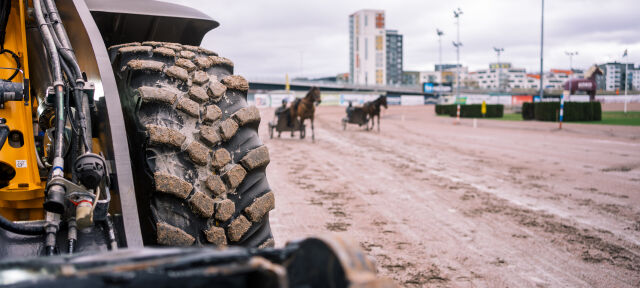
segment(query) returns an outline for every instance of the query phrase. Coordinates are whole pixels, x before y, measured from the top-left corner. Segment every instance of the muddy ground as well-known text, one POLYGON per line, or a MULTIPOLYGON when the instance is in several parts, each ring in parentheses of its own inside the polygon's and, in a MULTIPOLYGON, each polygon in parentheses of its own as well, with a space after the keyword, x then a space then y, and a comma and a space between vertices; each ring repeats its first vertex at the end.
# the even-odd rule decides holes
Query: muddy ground
POLYGON ((554 123, 478 120, 476 129, 470 120, 465 118, 459 126, 450 118, 434 116, 433 106, 408 107, 390 106, 382 118, 382 132, 370 132, 351 124, 343 131, 340 122, 345 110, 339 107, 319 107, 315 124, 316 141, 312 144, 310 127, 304 141, 283 132, 281 139, 269 139, 267 124, 272 118, 273 109, 263 109, 260 135, 270 150, 271 162, 267 170, 270 184, 276 195, 276 209, 271 212, 272 227, 277 246, 282 246, 289 240, 325 233, 336 233, 353 238, 376 261, 380 274, 391 277, 404 287, 640 287, 640 127, 565 124, 561 132, 554 123))

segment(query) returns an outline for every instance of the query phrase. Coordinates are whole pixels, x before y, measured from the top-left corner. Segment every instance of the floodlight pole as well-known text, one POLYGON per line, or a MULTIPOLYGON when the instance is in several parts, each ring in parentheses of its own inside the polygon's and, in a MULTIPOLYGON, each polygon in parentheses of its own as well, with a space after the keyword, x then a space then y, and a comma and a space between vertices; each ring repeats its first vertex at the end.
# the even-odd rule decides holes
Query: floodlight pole
POLYGON ((541 31, 540 52, 540 89, 539 93, 541 102, 544 96, 544 92, 543 79, 544 75, 543 71, 543 42, 544 36, 543 38, 544 32, 544 0, 541 0, 542 4, 541 15, 541 31))
POLYGON ((565 53, 568 57, 569 55, 570 65, 569 84, 569 95, 571 95, 572 87, 572 80, 573 76, 572 60, 573 56, 579 55, 577 51, 569 52, 564 51, 566 52, 565 53))
POLYGON ((501 91, 501 81, 502 83, 501 74, 500 55, 504 50, 504 48, 498 48, 494 47, 493 49, 497 54, 497 60, 498 78, 498 91, 501 91))
POLYGON ((456 79, 457 83, 456 88, 456 97, 459 98, 460 96, 460 61, 459 57, 460 53, 460 46, 462 46, 462 43, 460 43, 459 33, 460 31, 460 22, 459 18, 463 13, 460 8, 456 8, 458 9, 453 11, 453 12, 456 19, 457 31, 457 38, 455 43, 452 44, 456 47, 456 79))
POLYGON ((439 45, 439 64, 440 70, 439 81, 439 85, 437 93, 439 99, 440 95, 440 90, 442 86, 442 53, 441 36, 444 34, 442 30, 437 29, 436 28, 438 37, 439 45))

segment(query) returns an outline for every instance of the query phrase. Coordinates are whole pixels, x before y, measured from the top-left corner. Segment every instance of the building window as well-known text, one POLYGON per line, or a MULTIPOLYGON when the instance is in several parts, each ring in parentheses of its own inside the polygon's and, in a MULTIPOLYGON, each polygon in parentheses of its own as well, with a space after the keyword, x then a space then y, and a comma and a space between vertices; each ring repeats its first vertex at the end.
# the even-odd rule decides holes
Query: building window
POLYGON ((364 25, 365 27, 368 26, 368 15, 365 15, 364 21, 364 25))
POLYGON ((381 35, 377 35, 379 36, 376 36, 376 50, 379 51, 383 50, 383 37, 381 35))

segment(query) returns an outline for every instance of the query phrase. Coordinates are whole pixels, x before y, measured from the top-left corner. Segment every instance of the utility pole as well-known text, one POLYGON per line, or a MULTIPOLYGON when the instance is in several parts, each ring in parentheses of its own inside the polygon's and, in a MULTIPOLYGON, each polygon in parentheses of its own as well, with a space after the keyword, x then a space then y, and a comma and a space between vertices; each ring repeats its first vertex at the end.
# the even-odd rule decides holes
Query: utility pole
POLYGON ((494 47, 493 49, 497 54, 497 60, 498 78, 498 90, 501 91, 502 85, 501 86, 502 79, 501 72, 500 55, 504 50, 504 48, 498 48, 494 47))
POLYGON ((456 79, 457 83, 456 92, 457 99, 460 95, 460 62, 459 58, 460 52, 460 46, 461 48, 462 44, 460 41, 460 17, 463 13, 460 8, 455 9, 453 12, 456 19, 457 31, 457 37, 456 42, 452 43, 456 48, 456 79))
POLYGON ((541 0, 542 4, 541 13, 541 31, 540 52, 540 92, 539 90, 540 99, 542 102, 544 92, 543 79, 544 75, 543 64, 543 42, 544 36, 543 38, 544 32, 544 0, 541 0))
POLYGON ((441 36, 444 34, 442 30, 436 29, 438 37, 439 45, 439 64, 440 70, 439 68, 440 73, 439 78, 439 85, 437 93, 439 99, 440 95, 440 92, 442 88, 442 82, 443 84, 442 77, 442 53, 441 36))

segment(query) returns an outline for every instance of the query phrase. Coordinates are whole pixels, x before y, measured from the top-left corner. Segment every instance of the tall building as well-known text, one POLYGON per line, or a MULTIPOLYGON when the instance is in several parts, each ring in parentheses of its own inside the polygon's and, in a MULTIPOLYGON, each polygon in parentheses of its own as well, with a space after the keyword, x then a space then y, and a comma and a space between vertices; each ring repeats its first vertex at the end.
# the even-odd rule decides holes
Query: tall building
POLYGON ((386 82, 386 70, 385 59, 386 55, 385 26, 385 15, 383 10, 359 10, 349 16, 350 46, 350 79, 351 83, 365 85, 384 85, 386 82))
POLYGON ((403 35, 399 34, 397 30, 386 30, 386 83, 390 85, 401 84, 403 80, 402 78, 403 76, 403 35))

